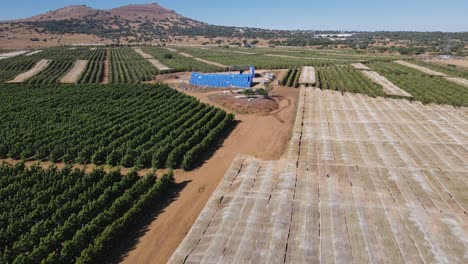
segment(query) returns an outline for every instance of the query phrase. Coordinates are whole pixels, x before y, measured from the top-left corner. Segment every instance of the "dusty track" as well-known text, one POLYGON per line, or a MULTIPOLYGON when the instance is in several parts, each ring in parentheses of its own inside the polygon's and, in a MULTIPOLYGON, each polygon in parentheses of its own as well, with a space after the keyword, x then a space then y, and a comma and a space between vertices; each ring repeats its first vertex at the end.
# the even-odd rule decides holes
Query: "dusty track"
POLYGON ((468 87, 468 80, 463 78, 453 77, 444 77, 444 79, 446 79, 450 81, 466 87, 468 87))
POLYGON ((50 61, 48 60, 42 59, 44 60, 39 61, 33 68, 26 72, 20 74, 10 81, 7 82, 9 83, 21 83, 31 78, 38 73, 43 70, 49 65, 50 61))
POLYGON ((408 97, 412 97, 412 95, 405 91, 400 88, 391 82, 386 78, 378 73, 373 71, 361 71, 364 75, 372 81, 382 86, 384 91, 387 95, 394 95, 408 97))
POLYGON ((86 60, 77 60, 74 65, 70 70, 70 71, 65 74, 60 80, 60 83, 75 83, 80 76, 83 71, 85 70, 87 65, 88 65, 88 61, 86 60))
POLYGON ((236 159, 192 228, 173 256, 170 263, 405 263, 466 263, 468 248, 467 193, 468 135, 467 108, 456 109, 450 106, 424 105, 407 101, 381 98, 374 99, 366 96, 307 88, 302 89, 293 134, 287 154, 282 160, 264 161, 243 155, 236 159))
POLYGON ((29 51, 14 51, 16 52, 12 52, 4 53, 0 54, 0 60, 3 59, 9 58, 21 55, 28 52, 29 51))
MULTIPOLYGON (((275 88, 274 92, 283 97, 280 103, 281 110, 276 113, 281 119, 287 121, 282 123, 273 115, 266 116, 260 115, 236 115, 238 125, 210 159, 200 168, 191 172, 175 171, 177 183, 187 182, 187 186, 182 190, 179 197, 174 201, 152 222, 147 231, 136 246, 122 262, 127 263, 165 263, 180 243, 196 219, 232 162, 238 153, 244 153, 265 159, 277 159, 281 157, 289 141, 298 93, 298 89, 282 88, 275 88)), ((208 97, 210 93, 188 93, 197 97, 204 102, 209 103, 208 97)))
POLYGON ((104 72, 103 74, 103 78, 101 83, 104 84, 108 84, 109 82, 109 68, 110 70, 109 63, 110 59, 109 58, 110 53, 109 49, 106 49, 106 54, 103 67, 104 72))
POLYGON ((25 56, 30 56, 36 54, 37 54, 43 51, 44 50, 37 50, 26 54, 25 56))
POLYGON ((143 58, 148 59, 149 62, 159 70, 170 70, 170 68, 164 65, 158 60, 154 58, 154 57, 149 54, 145 53, 142 49, 138 48, 134 48, 135 51, 143 57, 143 58))
POLYGON ((400 61, 395 61, 395 63, 408 67, 418 70, 429 75, 438 76, 443 76, 441 77, 447 76, 446 74, 438 72, 428 68, 410 63, 409 62, 398 60, 400 61))
POLYGON ((352 63, 354 64, 350 64, 356 69, 361 70, 370 70, 370 68, 369 68, 365 65, 361 63, 352 63))
POLYGON ((302 69, 299 81, 300 84, 315 84, 316 82, 316 78, 315 71, 314 67, 308 66, 303 66, 302 69))
POLYGON ((215 62, 199 58, 194 58, 195 60, 208 64, 223 68, 229 67, 228 66, 215 62))

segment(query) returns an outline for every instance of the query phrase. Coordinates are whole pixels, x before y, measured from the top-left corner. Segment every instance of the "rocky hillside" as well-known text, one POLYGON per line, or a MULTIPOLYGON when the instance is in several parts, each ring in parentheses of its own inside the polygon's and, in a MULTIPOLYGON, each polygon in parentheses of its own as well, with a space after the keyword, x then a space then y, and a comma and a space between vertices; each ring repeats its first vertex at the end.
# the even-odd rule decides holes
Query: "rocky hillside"
POLYGON ((74 35, 73 41, 80 43, 90 42, 118 43, 150 42, 155 43, 164 42, 170 40, 175 36, 180 36, 181 32, 193 28, 204 28, 207 24, 187 18, 155 3, 138 5, 129 5, 108 10, 98 10, 82 5, 72 5, 28 18, 9 21, 0 22, 0 41, 10 42, 16 39, 27 42, 26 36, 33 42, 40 41, 42 45, 47 46, 51 41, 56 44, 69 44, 60 41, 74 35))

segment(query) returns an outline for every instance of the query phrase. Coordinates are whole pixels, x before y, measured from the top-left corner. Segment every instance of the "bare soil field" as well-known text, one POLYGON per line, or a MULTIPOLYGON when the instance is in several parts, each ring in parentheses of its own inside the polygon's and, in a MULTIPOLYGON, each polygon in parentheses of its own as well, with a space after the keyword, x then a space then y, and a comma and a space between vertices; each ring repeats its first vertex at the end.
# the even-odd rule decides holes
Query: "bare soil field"
MULTIPOLYGON (((146 233, 140 238, 132 251, 124 258, 123 263, 166 263, 169 258, 190 229, 209 198, 220 182, 235 157, 240 153, 244 153, 264 159, 279 159, 284 152, 289 141, 296 108, 298 89, 275 87, 274 92, 283 99, 279 101, 279 109, 267 115, 244 115, 240 114, 236 115, 237 125, 226 140, 222 143, 212 157, 207 160, 199 169, 190 172, 176 171, 175 175, 177 183, 186 185, 175 199, 152 222, 147 228, 146 233)), ((208 97, 210 93, 194 93, 186 91, 181 91, 199 98, 203 102, 210 103, 208 97)))
POLYGON ((33 67, 33 68, 26 72, 20 74, 16 76, 13 80, 7 82, 10 83, 21 83, 31 78, 38 73, 43 70, 49 65, 50 61, 45 59, 44 59, 40 61, 33 67))
POLYGON ((170 263, 466 263, 468 247, 467 195, 468 155, 468 109, 439 105, 424 105, 406 100, 366 97, 368 96, 302 87, 295 124, 287 155, 278 160, 266 161, 246 155, 237 156, 192 228, 171 258, 170 263))
POLYGON ((300 84, 310 84, 312 85, 316 83, 315 68, 310 66, 303 66, 302 69, 299 81, 300 84))
POLYGON ((438 72, 422 66, 417 65, 404 61, 398 60, 400 61, 395 61, 395 63, 408 67, 418 70, 425 73, 429 75, 438 76, 444 77, 447 76, 446 74, 438 72))
POLYGON ((354 64, 350 64, 356 69, 361 70, 370 70, 370 68, 369 68, 365 65, 361 63, 352 63, 354 64))
POLYGON ((412 97, 412 95, 405 91, 400 88, 388 80, 388 79, 374 71, 361 71, 365 76, 374 82, 382 86, 384 91, 387 95, 394 95, 408 97, 412 97))
POLYGON ((279 104, 274 97, 264 98, 253 98, 250 102, 248 98, 237 98, 233 95, 229 93, 227 94, 221 93, 217 93, 211 95, 208 97, 210 101, 217 105, 220 105, 237 113, 248 114, 258 113, 267 114, 279 108, 279 104))
POLYGON ((60 80, 60 83, 75 83, 80 76, 81 74, 86 68, 88 64, 88 61, 86 60, 77 60, 74 65, 70 70, 70 71, 65 74, 60 80))

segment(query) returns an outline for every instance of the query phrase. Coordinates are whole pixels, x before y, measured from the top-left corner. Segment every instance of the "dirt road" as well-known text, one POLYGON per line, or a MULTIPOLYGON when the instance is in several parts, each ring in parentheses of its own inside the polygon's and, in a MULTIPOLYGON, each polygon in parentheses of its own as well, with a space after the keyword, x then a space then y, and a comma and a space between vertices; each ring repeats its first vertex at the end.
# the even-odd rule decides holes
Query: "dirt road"
POLYGON ((48 60, 42 59, 44 60, 39 61, 33 68, 26 72, 22 73, 17 76, 12 80, 7 83, 21 83, 31 78, 38 73, 43 70, 49 65, 50 61, 48 60))
POLYGON ((72 69, 68 72, 60 79, 60 83, 75 83, 80 76, 83 71, 85 70, 87 65, 88 65, 88 61, 86 60, 77 60, 74 65, 72 69))
MULTIPOLYGON (((176 171, 176 183, 187 183, 185 188, 180 192, 179 197, 160 213, 150 225, 145 235, 140 238, 138 243, 132 251, 124 258, 123 263, 166 263, 194 222, 235 158, 240 153, 254 156, 263 160, 278 159, 283 155, 290 138, 299 90, 288 88, 275 88, 274 92, 279 96, 279 109, 267 116, 255 115, 236 115, 237 125, 230 135, 210 159, 200 168, 192 172, 176 171)), ((209 103, 208 93, 187 93, 198 97, 201 101, 209 103)))

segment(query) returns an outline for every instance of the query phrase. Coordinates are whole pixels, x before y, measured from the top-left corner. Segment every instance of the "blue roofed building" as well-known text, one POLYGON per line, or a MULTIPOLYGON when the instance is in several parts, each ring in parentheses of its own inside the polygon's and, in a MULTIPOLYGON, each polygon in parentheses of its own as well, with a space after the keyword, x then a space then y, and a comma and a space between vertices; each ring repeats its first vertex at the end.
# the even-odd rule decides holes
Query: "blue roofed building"
POLYGON ((249 73, 243 74, 243 71, 239 74, 230 74, 232 73, 224 74, 205 74, 196 72, 192 73, 190 80, 190 84, 200 86, 217 87, 230 88, 228 87, 245 88, 251 88, 253 80, 255 76, 255 69, 252 65, 249 68, 249 73))

